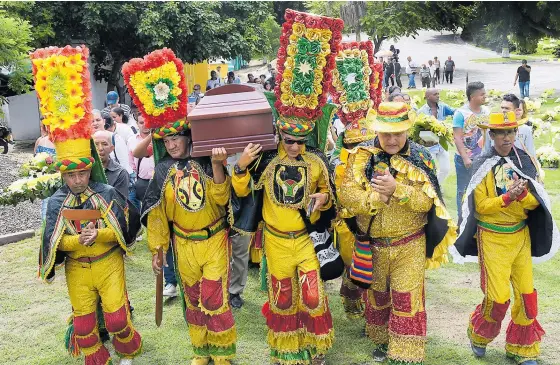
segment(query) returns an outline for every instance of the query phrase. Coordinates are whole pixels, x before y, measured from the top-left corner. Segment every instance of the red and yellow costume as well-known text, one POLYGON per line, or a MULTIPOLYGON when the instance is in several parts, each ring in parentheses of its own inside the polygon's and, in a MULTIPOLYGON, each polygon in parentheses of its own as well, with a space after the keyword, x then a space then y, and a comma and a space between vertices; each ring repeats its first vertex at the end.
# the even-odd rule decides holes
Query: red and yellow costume
POLYGON ((211 162, 207 159, 193 159, 177 161, 168 158, 159 162, 155 169, 154 179, 145 196, 143 213, 148 233, 148 243, 151 253, 156 255, 158 247, 162 247, 165 253, 169 248, 169 239, 173 238, 173 245, 176 269, 179 275, 185 307, 185 315, 195 355, 203 363, 212 357, 216 364, 229 363, 224 361, 235 356, 236 342, 237 337, 234 320, 228 300, 228 286, 230 251, 226 228, 226 206, 229 200, 231 184, 229 176, 223 184, 214 183, 212 177, 211 162))
MULTIPOLYGON (((290 160, 281 144, 277 151, 265 152, 261 162, 263 171, 259 173, 260 177, 256 182, 255 190, 263 189, 262 217, 264 221, 263 244, 268 270, 268 292, 270 313, 267 318, 268 338, 272 360, 284 364, 293 364, 308 363, 313 356, 326 353, 332 345, 334 333, 327 298, 319 273, 319 262, 315 253, 314 246, 298 209, 304 209, 308 204, 308 195, 318 192, 329 194, 329 202, 322 210, 330 208, 333 196, 329 184, 328 172, 324 161, 314 152, 302 152, 300 160, 290 160)), ((232 179, 233 188, 238 196, 243 197, 251 194, 250 184, 251 174, 247 173, 243 175, 234 175, 232 179)), ((312 223, 318 219, 321 213, 317 211, 309 217, 312 223)))
MULTIPOLYGON (((300 154, 295 158, 289 157, 282 142, 276 151, 267 151, 245 172, 233 176, 232 183, 237 199, 246 200, 252 197, 256 201, 251 205, 259 208, 252 219, 252 231, 257 223, 264 220, 263 237, 263 247, 268 279, 268 309, 267 313, 268 337, 272 362, 283 364, 324 364, 324 356, 332 345, 334 334, 331 315, 320 274, 321 266, 311 236, 310 226, 316 224, 320 217, 328 217, 326 211, 332 213, 333 193, 329 179, 328 163, 322 152, 326 144, 326 134, 334 106, 325 104, 343 26, 342 20, 302 13, 287 9, 278 54, 278 72, 275 95, 268 95, 269 102, 274 103, 277 129, 284 135, 307 137, 306 144, 314 148, 301 147, 300 154), (305 212, 314 193, 327 194, 328 199, 321 209, 314 212, 307 219, 305 212)), ((342 265, 339 255, 336 251, 336 257, 342 265)))
MULTIPOLYGON (((469 338, 474 346, 483 349, 498 335, 510 303, 510 291, 513 286, 514 302, 512 308, 512 319, 507 329, 506 342, 506 353, 519 363, 536 359, 540 353, 539 346, 544 331, 537 320, 537 292, 533 287, 532 256, 537 257, 539 261, 551 257, 558 248, 558 231, 550 214, 550 205, 548 196, 541 184, 537 182, 537 169, 529 156, 522 150, 512 151, 507 157, 500 157, 494 149, 488 154, 483 156, 473 168, 474 173, 466 193, 466 199, 462 208, 466 218, 461 227, 461 234, 453 251, 457 260, 462 261, 462 256, 472 257, 477 254, 481 269, 481 288, 484 294, 484 299, 471 315, 468 331, 469 338), (529 188, 514 200, 510 198, 508 191, 515 174, 529 181, 529 188)), ((490 114, 490 125, 483 128, 502 129, 511 129, 517 126, 517 121, 510 126, 502 113, 490 114)))
POLYGON ((130 359, 140 353, 142 345, 140 334, 134 329, 130 319, 125 280, 123 253, 128 253, 135 240, 136 231, 129 219, 126 199, 106 183, 105 175, 90 137, 91 108, 89 74, 87 64, 88 50, 84 46, 73 48, 69 46, 62 48, 52 47, 35 51, 31 56, 37 91, 45 124, 56 149, 58 158, 57 167, 62 173, 91 169, 91 180, 88 187, 80 194, 75 194, 65 185, 49 199, 39 260, 41 277, 48 282, 54 280, 54 266, 64 263, 68 291, 73 310, 72 326, 67 335, 67 344, 71 354, 78 355, 81 351, 85 356, 85 364, 112 364, 111 355, 99 339, 97 308, 101 304, 106 329, 113 335, 113 347, 120 357, 130 359), (79 234, 91 221, 97 229, 97 237, 89 247, 79 243, 79 234), (64 216, 66 211, 73 211, 79 216, 82 209, 98 211, 100 218, 70 220, 64 216))
POLYGON ((226 211, 231 189, 230 177, 220 184, 214 182, 211 158, 188 158, 176 160, 167 155, 162 139, 167 136, 188 134, 189 124, 185 119, 187 110, 187 90, 182 63, 169 48, 153 52, 141 59, 134 59, 123 65, 123 73, 130 93, 146 121, 146 126, 154 128, 153 137, 154 156, 157 162, 152 180, 146 192, 142 206, 142 221, 147 228, 148 247, 154 256, 161 246, 165 254, 170 246, 168 241, 173 240, 174 260, 186 320, 195 356, 191 364, 208 364, 211 360, 217 365, 229 364, 229 360, 235 356, 237 335, 233 316, 228 301, 228 286, 230 251, 226 227, 226 211))
MULTIPOLYGON (((368 255, 358 255, 354 252, 352 269, 370 279, 360 285, 369 285, 365 311, 367 333, 379 350, 386 352, 390 364, 423 364, 426 338, 426 315, 424 303, 424 269, 438 266, 447 260, 447 247, 454 243, 456 229, 443 203, 432 160, 426 149, 409 141, 399 153, 392 155, 384 153, 376 139, 374 147, 359 147, 351 151, 339 196, 339 200, 345 213, 356 216, 359 233, 364 237, 365 248, 369 253, 369 264, 364 258, 368 255), (383 202, 379 194, 372 189, 370 181, 378 173, 383 173, 388 168, 397 183, 396 189, 388 203, 383 202), (360 271, 369 266, 370 273, 360 271)), ((379 132, 399 132, 407 129, 411 123, 408 114, 408 107, 403 103, 381 103, 374 127, 379 132)))

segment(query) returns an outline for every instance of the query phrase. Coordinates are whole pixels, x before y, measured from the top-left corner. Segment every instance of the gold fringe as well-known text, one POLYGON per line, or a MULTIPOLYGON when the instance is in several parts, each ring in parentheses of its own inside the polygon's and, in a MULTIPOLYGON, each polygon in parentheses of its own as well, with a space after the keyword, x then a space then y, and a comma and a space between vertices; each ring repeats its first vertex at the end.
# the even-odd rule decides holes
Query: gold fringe
POLYGON ((310 347, 317 349, 318 353, 324 353, 332 347, 334 338, 334 329, 331 329, 327 334, 321 335, 317 335, 310 333, 304 328, 295 331, 285 332, 275 332, 269 329, 267 337, 267 340, 270 347, 281 353, 294 353, 310 347))
POLYGON ((191 344, 195 347, 203 347, 208 344, 207 335, 207 330, 205 326, 200 326, 189 323, 188 326, 189 335, 191 340, 191 344))
POLYGON ((540 352, 540 342, 536 342, 531 345, 517 345, 506 343, 505 347, 506 351, 512 354, 522 357, 526 360, 526 358, 535 358, 539 356, 540 352))
POLYGON ((235 326, 225 330, 227 331, 219 332, 207 331, 207 343, 214 346, 221 347, 228 347, 237 342, 237 334, 235 326))
POLYGON ((366 323, 366 327, 365 328, 367 336, 371 339, 373 343, 377 345, 384 344, 388 344, 389 342, 388 326, 386 325, 382 326, 371 324, 366 323))
POLYGON ((398 155, 391 158, 391 165, 399 172, 406 175, 409 180, 423 183, 422 189, 424 193, 433 200, 435 207, 437 216, 442 219, 447 220, 448 224, 448 230, 444 238, 435 248, 432 257, 426 259, 426 269, 432 269, 439 268, 443 264, 449 262, 448 257, 448 248, 454 244, 457 238, 457 227, 453 221, 443 202, 439 198, 435 190, 431 184, 426 173, 408 162, 398 155))
POLYGON ((399 335, 389 330, 389 346, 388 357, 391 359, 407 362, 422 363, 425 357, 425 351, 426 337, 410 335, 399 335))

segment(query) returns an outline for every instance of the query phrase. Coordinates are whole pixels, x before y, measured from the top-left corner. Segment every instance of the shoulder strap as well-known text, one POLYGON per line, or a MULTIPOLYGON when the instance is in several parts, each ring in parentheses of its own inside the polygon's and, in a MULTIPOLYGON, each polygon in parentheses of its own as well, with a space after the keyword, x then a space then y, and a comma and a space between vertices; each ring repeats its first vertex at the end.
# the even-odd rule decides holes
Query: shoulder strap
MULTIPOLYGON (((113 133, 112 138, 112 143, 115 148, 116 146, 116 144, 115 133, 113 133)), ((114 153, 116 161, 116 162, 120 164, 120 162, 118 158, 118 156, 116 152, 116 148, 114 149, 114 153)))

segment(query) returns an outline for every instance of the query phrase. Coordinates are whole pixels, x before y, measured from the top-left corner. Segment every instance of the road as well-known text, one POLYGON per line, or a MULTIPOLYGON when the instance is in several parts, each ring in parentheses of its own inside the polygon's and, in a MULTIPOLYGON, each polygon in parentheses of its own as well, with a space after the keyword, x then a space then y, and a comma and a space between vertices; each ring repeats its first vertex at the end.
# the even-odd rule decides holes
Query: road
MULTIPOLYGON (((482 81, 487 89, 496 89, 506 92, 512 92, 519 96, 519 86, 513 86, 513 82, 517 68, 521 63, 478 63, 469 60, 480 58, 489 58, 500 57, 497 53, 460 42, 455 42, 453 34, 430 31, 420 31, 416 39, 410 37, 402 38, 397 41, 387 40, 382 44, 381 49, 388 49, 392 43, 400 50, 400 61, 403 71, 406 64, 406 59, 408 55, 420 65, 437 56, 443 63, 450 55, 455 62, 456 70, 453 84, 441 84, 440 88, 465 89, 466 76, 468 72, 469 81, 482 81)), ((530 96, 536 96, 546 89, 557 87, 560 83, 560 62, 528 62, 532 66, 530 92, 530 96)), ((353 36, 344 36, 345 41, 354 40, 353 36)), ((417 87, 421 84, 418 75, 416 81, 417 87)), ((403 76, 403 84, 408 85, 403 76)))

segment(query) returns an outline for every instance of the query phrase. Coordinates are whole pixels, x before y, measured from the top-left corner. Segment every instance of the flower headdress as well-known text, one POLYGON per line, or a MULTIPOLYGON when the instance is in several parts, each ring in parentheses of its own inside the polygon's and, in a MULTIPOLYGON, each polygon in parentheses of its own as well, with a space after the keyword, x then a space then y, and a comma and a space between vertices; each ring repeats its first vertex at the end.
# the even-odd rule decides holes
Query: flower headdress
POLYGON ((285 13, 285 21, 283 25, 277 64, 278 69, 277 82, 275 89, 276 101, 274 105, 280 115, 277 121, 278 128, 286 133, 297 136, 306 136, 314 129, 316 121, 322 117, 323 113, 322 108, 327 104, 327 95, 331 81, 331 72, 335 66, 335 56, 338 50, 338 45, 342 38, 343 20, 309 14, 287 9, 285 13))
POLYGON ((63 48, 53 47, 39 49, 30 54, 35 85, 35 89, 39 100, 41 114, 44 118, 42 122, 47 127, 50 138, 56 147, 57 159, 56 168, 62 172, 75 170, 94 169, 93 176, 97 175, 96 181, 104 181, 105 177, 101 165, 94 163, 98 158, 95 148, 91 140, 91 126, 92 114, 90 74, 88 68, 88 49, 84 45, 76 47, 67 46, 63 48))
POLYGON ((189 127, 186 121, 188 99, 186 81, 182 61, 176 57, 173 51, 167 48, 151 52, 142 59, 134 58, 124 64, 122 70, 126 84, 135 104, 144 118, 147 128, 155 129, 154 138, 161 138, 166 135, 179 133, 189 127))
POLYGON ((336 66, 333 72, 333 78, 331 92, 334 103, 340 106, 338 114, 346 129, 344 136, 344 143, 359 143, 374 138, 375 134, 372 128, 372 124, 375 119, 375 110, 380 102, 382 86, 380 72, 382 65, 374 63, 373 50, 373 45, 371 41, 343 43, 339 46, 339 51, 336 58, 336 66))
POLYGON ((175 56, 174 52, 166 47, 152 52, 142 59, 134 58, 124 64, 122 70, 127 87, 132 98, 145 120, 146 127, 153 129, 153 142, 154 157, 157 162, 167 153, 161 139, 166 136, 185 133, 191 127, 186 119, 188 98, 183 62, 175 56))

